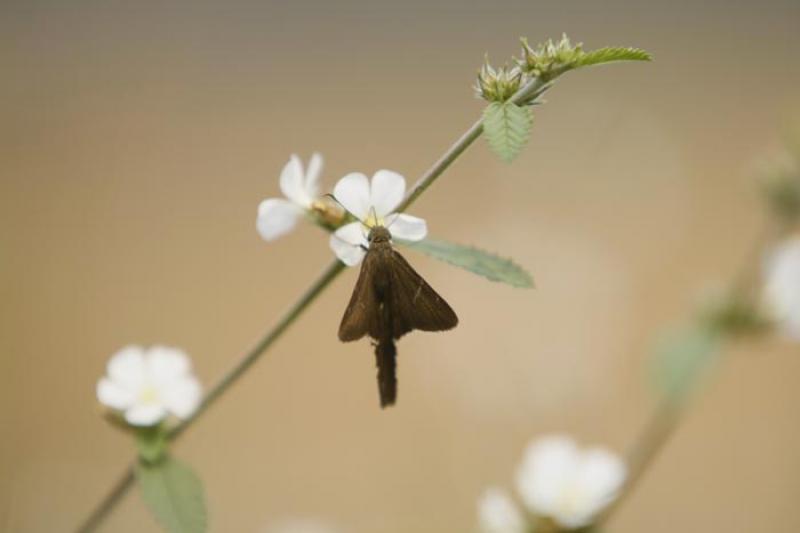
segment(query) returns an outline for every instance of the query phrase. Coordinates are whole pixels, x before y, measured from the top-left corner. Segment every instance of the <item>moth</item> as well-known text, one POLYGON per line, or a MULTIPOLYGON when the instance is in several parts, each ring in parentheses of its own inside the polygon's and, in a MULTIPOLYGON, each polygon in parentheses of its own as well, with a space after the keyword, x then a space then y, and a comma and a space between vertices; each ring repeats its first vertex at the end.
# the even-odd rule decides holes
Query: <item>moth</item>
POLYGON ((392 245, 390 232, 385 226, 375 225, 367 235, 368 246, 352 296, 343 316, 338 333, 339 339, 344 342, 354 341, 368 335, 374 345, 377 369, 377 377, 381 408, 391 406, 396 402, 397 394, 396 360, 397 352, 395 341, 412 330, 431 331, 442 331, 454 328, 459 323, 456 314, 446 301, 421 277, 392 245))

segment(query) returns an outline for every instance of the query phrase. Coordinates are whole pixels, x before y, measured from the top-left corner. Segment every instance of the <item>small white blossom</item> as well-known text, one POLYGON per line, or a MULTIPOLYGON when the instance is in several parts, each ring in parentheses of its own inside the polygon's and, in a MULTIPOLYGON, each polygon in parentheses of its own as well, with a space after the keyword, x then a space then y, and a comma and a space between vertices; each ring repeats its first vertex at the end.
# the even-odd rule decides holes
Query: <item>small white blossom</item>
POLYGON ((322 165, 322 157, 315 152, 311 157, 308 166, 304 171, 302 163, 297 155, 292 155, 289 161, 284 167, 280 176, 280 188, 287 199, 275 198, 264 199, 259 206, 256 226, 259 233, 264 240, 271 241, 291 231, 304 213, 311 209, 313 202, 318 198, 319 190, 319 181, 322 165))
POLYGON ((795 236, 785 241, 773 249, 765 265, 765 279, 764 296, 769 312, 776 320, 781 330, 792 339, 800 341, 800 236, 795 236))
POLYGON ((107 366, 107 375, 99 380, 96 391, 98 400, 106 406, 122 412, 126 421, 133 426, 149 426, 157 424, 169 414, 184 419, 194 412, 201 400, 201 387, 197 379, 192 375, 189 358, 181 350, 162 346, 154 346, 148 349, 138 346, 127 346, 112 356, 107 366))
POLYGON ((556 435, 543 438, 530 444, 517 474, 517 487, 522 500, 531 512, 539 516, 548 517, 562 527, 572 529, 590 525, 597 514, 617 497, 626 477, 626 467, 621 459, 609 451, 599 448, 580 449, 570 437, 556 435))
POLYGON ((520 510, 505 491, 494 486, 485 491, 478 504, 478 513, 480 528, 483 533, 526 533, 526 521, 520 510))
POLYGON ((359 220, 342 226, 331 235, 330 246, 341 261, 349 266, 355 266, 362 260, 368 247, 367 234, 373 226, 385 226, 395 238, 413 241, 423 240, 427 234, 427 226, 423 219, 404 214, 392 213, 402 201, 405 193, 405 179, 400 174, 387 170, 379 170, 372 178, 371 183, 365 175, 360 173, 352 173, 345 176, 338 181, 334 189, 334 196, 343 207, 359 220))

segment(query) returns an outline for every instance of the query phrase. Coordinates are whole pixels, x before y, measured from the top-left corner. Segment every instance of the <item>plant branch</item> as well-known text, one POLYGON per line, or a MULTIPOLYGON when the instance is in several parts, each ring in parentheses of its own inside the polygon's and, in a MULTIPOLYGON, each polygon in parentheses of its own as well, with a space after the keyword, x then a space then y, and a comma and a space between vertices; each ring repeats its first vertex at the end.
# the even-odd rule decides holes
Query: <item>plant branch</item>
MULTIPOLYGON (((637 488, 646 471, 650 468, 680 424, 686 409, 685 403, 677 404, 669 398, 662 398, 631 447, 627 454, 628 477, 618 497, 598 518, 594 524, 599 528, 605 524, 621 505, 637 488)), ((756 299, 759 285, 759 268, 763 252, 780 232, 774 225, 767 225, 765 229, 759 233, 748 250, 739 268, 730 283, 731 290, 738 296, 752 303, 756 299)), ((725 336, 734 339, 735 332, 725 336)))
MULTIPOLYGON (((412 205, 421 194, 483 133, 483 119, 479 119, 441 156, 415 184, 407 196, 397 209, 398 212, 402 212, 412 205)), ((516 92, 510 100, 515 103, 520 104, 532 102, 552 86, 552 82, 543 82, 538 78, 534 78, 516 92)))
MULTIPOLYGON (((336 259, 323 272, 319 277, 267 333, 210 389, 193 415, 180 423, 168 434, 168 438, 173 441, 178 438, 242 376, 300 316, 305 310, 346 267, 336 259)), ((399 207, 398 212, 405 211, 483 132, 482 120, 478 120, 421 176, 399 207)), ((134 481, 134 463, 125 470, 117 482, 78 529, 79 533, 88 533, 95 530, 121 500, 132 486, 134 481)), ((544 92, 551 85, 534 79, 516 93, 512 98, 513 102, 531 101, 544 92)))

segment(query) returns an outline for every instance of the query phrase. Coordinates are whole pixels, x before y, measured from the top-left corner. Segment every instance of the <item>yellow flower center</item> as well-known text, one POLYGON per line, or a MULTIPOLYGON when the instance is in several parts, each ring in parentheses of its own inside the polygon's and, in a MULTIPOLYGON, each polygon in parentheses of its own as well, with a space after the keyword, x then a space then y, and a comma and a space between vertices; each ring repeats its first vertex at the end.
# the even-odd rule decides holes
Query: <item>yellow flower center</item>
POLYGON ((374 209, 372 209, 367 217, 364 221, 364 224, 370 229, 377 226, 385 226, 385 221, 383 217, 378 217, 374 209))
POLYGON ((159 402, 159 398, 158 391, 152 386, 148 386, 143 388, 139 395, 140 401, 145 404, 155 404, 159 402))

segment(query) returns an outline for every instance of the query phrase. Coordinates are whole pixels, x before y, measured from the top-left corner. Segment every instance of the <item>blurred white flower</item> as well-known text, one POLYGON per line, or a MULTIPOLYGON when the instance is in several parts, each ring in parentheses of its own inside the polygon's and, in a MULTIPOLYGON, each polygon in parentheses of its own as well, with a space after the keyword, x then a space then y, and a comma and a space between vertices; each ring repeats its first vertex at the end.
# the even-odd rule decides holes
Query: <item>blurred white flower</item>
POLYGON ((201 387, 197 379, 192 375, 189 358, 181 350, 162 346, 154 346, 148 349, 138 346, 127 346, 112 356, 107 366, 107 375, 99 380, 96 390, 98 400, 107 407, 123 412, 125 420, 130 424, 136 426, 149 426, 157 424, 170 413, 179 418, 185 418, 192 414, 201 401, 201 387))
POLYGON ((292 155, 289 161, 284 167, 280 176, 280 188, 287 199, 271 198, 263 200, 259 205, 256 225, 259 233, 264 240, 271 241, 287 233, 293 229, 300 217, 311 208, 319 193, 319 181, 322 165, 322 156, 315 152, 311 157, 308 166, 304 171, 302 163, 297 155, 292 155))
POLYGON ((352 173, 345 176, 338 181, 334 189, 334 196, 343 207, 359 220, 342 226, 331 235, 330 246, 342 262, 349 266, 355 266, 362 260, 368 247, 367 234, 373 226, 385 226, 395 238, 413 241, 423 240, 427 234, 427 226, 423 219, 404 214, 392 213, 403 200, 405 192, 405 179, 400 174, 387 170, 380 170, 374 174, 371 183, 365 175, 360 173, 352 173))
POLYGON ((535 441, 529 445, 517 474, 517 487, 522 500, 533 514, 550 518, 562 527, 572 529, 589 525, 597 514, 616 498, 626 476, 626 467, 620 458, 611 452, 598 448, 580 449, 570 437, 555 435, 535 441))
POLYGON ((478 511, 480 528, 483 533, 526 533, 526 521, 521 512, 505 491, 494 486, 485 491, 478 504, 478 511))
POLYGON ((765 265, 765 278, 764 296, 769 312, 777 321, 781 330, 793 339, 800 340, 800 236, 795 236, 778 245, 770 254, 765 265))

